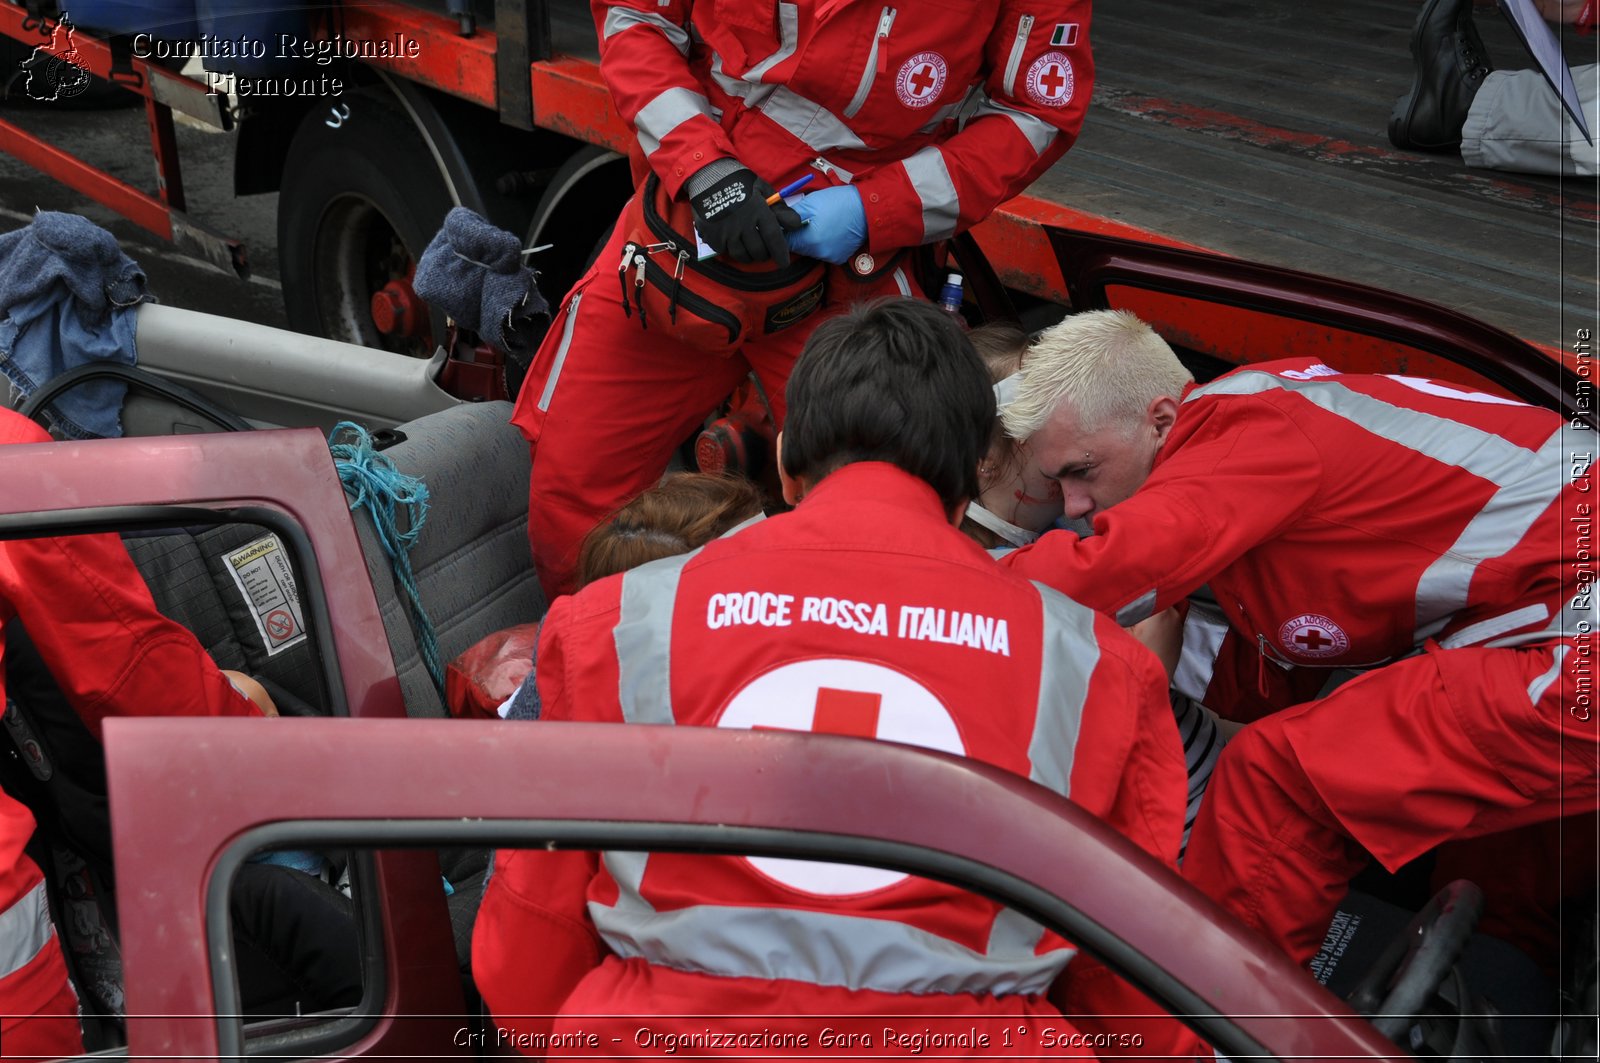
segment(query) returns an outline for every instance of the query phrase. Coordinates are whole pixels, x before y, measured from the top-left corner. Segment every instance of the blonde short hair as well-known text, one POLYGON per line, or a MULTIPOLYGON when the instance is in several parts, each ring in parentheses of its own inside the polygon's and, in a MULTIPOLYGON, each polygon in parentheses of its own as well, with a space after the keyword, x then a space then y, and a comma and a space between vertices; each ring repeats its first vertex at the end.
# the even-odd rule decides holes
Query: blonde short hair
POLYGON ((1015 398, 1000 410, 1006 433, 1023 441, 1039 431, 1063 401, 1070 402, 1085 431, 1097 431, 1112 421, 1135 422, 1159 395, 1179 399, 1184 387, 1194 380, 1165 341, 1148 325, 1128 310, 1098 310, 1075 313, 1041 334, 1024 361, 1015 398))

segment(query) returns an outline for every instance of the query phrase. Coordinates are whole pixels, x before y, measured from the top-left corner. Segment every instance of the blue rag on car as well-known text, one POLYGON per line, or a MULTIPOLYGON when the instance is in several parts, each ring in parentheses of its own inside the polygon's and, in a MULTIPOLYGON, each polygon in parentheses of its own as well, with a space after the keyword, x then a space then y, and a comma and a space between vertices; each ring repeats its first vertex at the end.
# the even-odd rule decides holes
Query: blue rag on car
MULTIPOLYGON (((58 374, 99 360, 132 365, 136 360, 134 306, 150 299, 143 270, 122 252, 112 234, 79 215, 39 210, 29 226, 0 235, 0 370, 10 382, 15 396, 28 397, 58 374)), ((49 422, 66 437, 81 438, 121 436, 120 412, 127 385, 119 381, 95 380, 75 388, 56 400, 46 412, 49 422)))
POLYGON ((535 273, 524 264, 521 241, 511 233, 496 227, 468 208, 456 207, 449 212, 441 229, 426 248, 416 268, 412 286, 417 295, 496 348, 504 351, 525 349, 543 335, 535 326, 540 318, 549 318, 549 306, 537 287, 535 273))

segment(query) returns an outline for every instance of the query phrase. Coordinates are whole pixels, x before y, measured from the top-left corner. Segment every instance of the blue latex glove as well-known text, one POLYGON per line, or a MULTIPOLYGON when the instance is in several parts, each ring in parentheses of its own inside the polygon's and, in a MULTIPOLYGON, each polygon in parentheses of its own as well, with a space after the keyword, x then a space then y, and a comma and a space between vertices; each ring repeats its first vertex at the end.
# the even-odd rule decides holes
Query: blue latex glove
POLYGON ((836 264, 843 264, 865 243, 867 234, 866 216, 860 193, 852 186, 835 186, 810 193, 793 204, 794 208, 805 224, 801 228, 783 234, 793 252, 836 264))

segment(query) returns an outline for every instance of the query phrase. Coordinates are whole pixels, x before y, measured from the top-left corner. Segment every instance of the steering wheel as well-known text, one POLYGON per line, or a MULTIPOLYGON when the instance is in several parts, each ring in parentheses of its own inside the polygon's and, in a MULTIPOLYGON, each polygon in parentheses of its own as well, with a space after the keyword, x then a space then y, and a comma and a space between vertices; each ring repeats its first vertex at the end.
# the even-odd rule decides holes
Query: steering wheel
POLYGON ((1346 999, 1352 1008, 1370 1017, 1376 1029, 1397 1043, 1418 1017, 1423 1007, 1449 974, 1467 945, 1483 909, 1483 894, 1472 882, 1457 880, 1447 885, 1412 918, 1403 933, 1391 943, 1346 999))

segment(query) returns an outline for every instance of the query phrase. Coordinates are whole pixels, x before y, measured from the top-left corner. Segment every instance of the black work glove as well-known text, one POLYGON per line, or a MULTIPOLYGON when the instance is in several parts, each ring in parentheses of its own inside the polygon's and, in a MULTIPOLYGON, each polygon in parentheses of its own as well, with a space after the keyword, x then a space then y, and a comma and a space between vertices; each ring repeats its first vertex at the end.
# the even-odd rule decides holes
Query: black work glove
POLYGON ((744 264, 773 260, 781 267, 790 264, 790 253, 783 231, 799 229, 803 222, 794 210, 781 202, 769 207, 765 200, 775 192, 772 186, 745 167, 739 167, 716 179, 710 186, 696 188, 689 196, 699 236, 714 250, 744 264))

